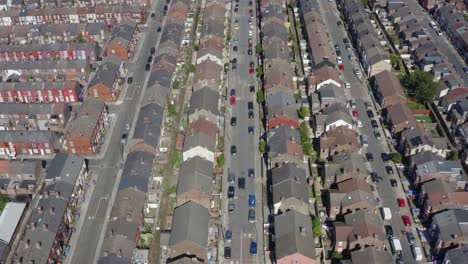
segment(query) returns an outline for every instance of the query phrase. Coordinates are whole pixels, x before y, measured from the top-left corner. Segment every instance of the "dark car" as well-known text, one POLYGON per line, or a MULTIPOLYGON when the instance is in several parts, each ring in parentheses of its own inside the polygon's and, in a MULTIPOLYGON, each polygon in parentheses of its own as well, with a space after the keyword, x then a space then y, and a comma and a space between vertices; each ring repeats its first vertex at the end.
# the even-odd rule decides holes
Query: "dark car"
POLYGON ((230 230, 226 230, 225 235, 225 243, 230 243, 232 240, 232 231, 230 230))
POLYGON ((372 110, 367 110, 367 114, 370 119, 373 119, 374 118, 374 114, 372 110))
POLYGON ((467 74, 468 74, 468 67, 463 67, 463 71, 467 74))
POLYGON ((342 54, 340 50, 338 50, 340 49, 336 50, 336 55, 340 57, 342 56, 342 54))
POLYGON ((229 213, 234 213, 235 205, 233 202, 230 202, 228 205, 228 209, 229 213))
POLYGON ((255 93, 255 86, 254 85, 250 85, 249 87, 249 91, 253 93, 254 91, 255 93))
POLYGON ((254 62, 250 62, 249 66, 252 67, 256 66, 255 65, 254 62))
POLYGON ((387 153, 381 153, 381 157, 384 162, 388 162, 390 159, 390 155, 387 153))
POLYGON ((231 123, 230 121, 231 126, 236 126, 237 120, 237 118, 235 117, 231 117, 231 123))
POLYGON ((128 84, 132 84, 133 80, 133 77, 128 77, 127 82, 128 84))
POLYGON ((152 55, 151 57, 150 55, 147 60, 147 63, 151 63, 153 59, 152 55))
POLYGON ((391 186, 393 187, 397 187, 398 185, 396 180, 394 179, 390 179, 391 186))
POLYGON ((338 27, 341 27, 342 26, 342 22, 340 21, 337 22, 338 27))
POLYGON ((349 43, 349 40, 346 38, 344 38, 343 41, 346 45, 347 44, 349 43))
POLYGON ((151 66, 150 64, 146 64, 145 69, 147 71, 149 71, 151 66))
POLYGON ((248 110, 253 110, 254 104, 253 106, 253 102, 248 102, 248 110))
POLYGON ((369 162, 372 162, 374 160, 373 157, 372 153, 366 153, 366 157, 369 162))
POLYGON ((234 57, 231 61, 231 63, 237 63, 237 59, 235 58, 234 57))
POLYGON ((373 172, 371 172, 370 175, 371 179, 374 183, 379 182, 380 179, 381 181, 381 177, 379 177, 377 173, 373 172))
POLYGON ((254 5, 253 4, 252 1, 249 1, 248 4, 250 6, 254 5))
POLYGON ((154 18, 155 17, 155 13, 153 13, 155 12, 151 13, 151 18, 154 18))
POLYGON ((252 49, 248 49, 248 55, 252 55, 253 54, 252 49))
POLYGON ((155 53, 155 49, 153 46, 150 50, 150 52, 153 56, 155 53))
POLYGON ((248 129, 248 133, 250 134, 254 134, 254 127, 253 126, 249 126, 248 129))
POLYGON ((235 89, 231 89, 230 92, 230 96, 235 96, 236 94, 236 93, 235 89))
POLYGON ((388 225, 385 225, 384 227, 387 235, 390 237, 393 237, 393 233, 394 234, 392 226, 388 225))
POLYGON ((376 120, 371 120, 371 124, 374 129, 377 129, 378 128, 378 124, 376 120))
POLYGON ((236 4, 234 9, 235 10, 233 11, 237 13, 239 9, 239 6, 240 5, 236 4))
POLYGON ((248 214, 248 220, 250 223, 254 223, 255 221, 255 210, 253 209, 249 209, 248 214))
POLYGON ((248 113, 248 117, 249 119, 253 119, 254 115, 253 111, 251 109, 248 113))
POLYGON ((257 243, 253 241, 252 241, 250 245, 250 255, 252 256, 256 256, 257 254, 257 243))
POLYGON ((231 173, 229 174, 228 175, 228 182, 232 184, 233 183, 235 182, 235 175, 231 173))
POLYGON ((225 247, 224 250, 224 258, 227 259, 231 259, 231 247, 225 247))
POLYGON ((157 29, 157 32, 161 32, 162 30, 163 29, 159 26, 157 29))
POLYGON ((233 51, 236 52, 238 51, 238 47, 237 46, 233 46, 233 51))
POLYGON ((233 199, 234 198, 235 190, 234 186, 229 186, 228 189, 228 197, 229 199, 233 199))
POLYGON ((388 174, 393 174, 394 172, 392 167, 390 166, 385 166, 386 170, 388 174))
POLYGON ((238 188, 241 189, 245 189, 245 178, 243 177, 239 177, 238 180, 238 188))
POLYGON ((253 176, 254 178, 255 172, 253 168, 250 168, 248 171, 248 176, 252 178, 253 176))
POLYGON ((416 243, 415 238, 413 234, 414 233, 408 232, 406 234, 408 241, 410 244, 410 245, 414 245, 416 243))
POLYGON ((231 148, 231 155, 236 155, 237 153, 237 149, 235 145, 232 145, 231 148))
POLYGON ((334 47, 335 50, 339 50, 340 49, 338 44, 335 44, 334 47))
POLYGON ((232 64, 232 71, 234 71, 234 73, 237 69, 237 64, 232 64))

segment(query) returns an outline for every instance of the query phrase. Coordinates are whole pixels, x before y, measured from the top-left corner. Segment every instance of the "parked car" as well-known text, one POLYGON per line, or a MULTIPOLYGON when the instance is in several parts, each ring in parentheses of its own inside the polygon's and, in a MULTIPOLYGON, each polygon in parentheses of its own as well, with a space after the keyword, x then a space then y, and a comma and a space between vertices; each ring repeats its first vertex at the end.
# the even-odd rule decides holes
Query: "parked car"
POLYGON ((230 121, 231 126, 236 126, 237 120, 237 118, 235 117, 231 117, 231 123, 230 121))
POLYGON ((390 237, 393 237, 394 234, 392 226, 388 225, 385 225, 384 227, 387 235, 390 237))
POLYGON ((354 117, 358 118, 359 116, 359 112, 357 111, 352 111, 352 113, 353 117, 354 117))
POLYGON ((402 198, 397 198, 397 201, 400 208, 404 208, 405 206, 405 200, 402 198))
POLYGON ((411 245, 415 245, 416 243, 415 237, 414 237, 413 233, 409 232, 406 233, 406 234, 408 241, 410 244, 411 245))
POLYGON ((248 118, 251 119, 253 119, 254 115, 254 114, 252 110, 249 110, 248 114, 248 118))
POLYGON ((253 54, 252 49, 248 49, 248 55, 252 55, 253 54))
POLYGON ((234 202, 229 202, 228 207, 229 214, 230 213, 234 213, 235 207, 235 206, 234 202))
POLYGON ((404 225, 408 227, 411 226, 411 222, 410 218, 406 215, 403 215, 402 218, 404 225))
POLYGON ((341 27, 342 26, 342 22, 340 21, 338 21, 337 24, 338 27, 341 27))
POLYGON ((230 243, 232 240, 232 231, 230 230, 226 230, 225 235, 225 243, 230 243))
POLYGON ((371 120, 371 124, 374 129, 377 129, 378 128, 378 124, 376 120, 371 120))
POLYGON ((231 259, 231 247, 225 247, 224 250, 224 258, 227 259, 231 259))
POLYGON ((249 68, 249 72, 252 76, 255 72, 255 71, 253 67, 251 67, 249 68))
POLYGON ((236 94, 236 90, 235 89, 231 89, 230 92, 230 96, 235 96, 236 94))
POLYGON ((248 129, 248 133, 250 134, 254 134, 254 127, 253 126, 249 126, 248 129))
POLYGON ((241 189, 245 189, 245 177, 239 177, 238 180, 238 188, 241 189))
POLYGON ((133 80, 133 77, 128 77, 127 82, 128 84, 132 84, 133 80))
POLYGON ((391 186, 393 187, 397 187, 398 185, 397 186, 397 181, 394 179, 390 179, 391 186))
POLYGON ((255 221, 255 210, 253 209, 249 209, 248 214, 248 219, 249 223, 254 223, 255 221))
POLYGON ((357 77, 361 76, 361 72, 359 68, 354 68, 354 70, 353 70, 355 75, 359 76, 357 77))
POLYGON ((337 58, 337 62, 338 64, 342 64, 343 62, 342 58, 339 56, 337 58))
POLYGON ((388 162, 390 159, 390 155, 387 153, 381 153, 381 157, 384 162, 388 162))
POLYGON ((236 103, 236 97, 235 96, 231 96, 230 99, 230 105, 235 105, 236 103))
POLYGON ((237 149, 235 145, 232 145, 231 148, 231 155, 237 155, 237 149))
POLYGON ((253 241, 252 241, 250 245, 250 255, 252 256, 256 256, 257 254, 257 243, 253 241))
POLYGON ((229 186, 228 189, 228 197, 229 199, 233 199, 235 194, 235 190, 234 186, 229 186))
POLYGON ((151 66, 150 64, 146 64, 145 67, 145 71, 149 71, 151 66))
POLYGON ((349 82, 346 82, 344 86, 346 87, 344 88, 350 89, 351 87, 349 82))
POLYGON ((233 173, 229 173, 228 176, 228 182, 231 183, 231 184, 235 182, 235 175, 233 173))
POLYGON ((248 104, 248 110, 253 110, 254 106, 253 102, 251 101, 249 101, 248 104))
POLYGON ((375 138, 378 140, 381 140, 381 136, 380 132, 376 131, 374 131, 375 138))
POLYGON ((250 168, 248 171, 248 175, 251 179, 252 178, 255 176, 255 172, 254 168, 250 168))
POLYGON ((356 106, 356 102, 353 98, 350 102, 351 102, 351 106, 352 108, 356 108, 357 104, 356 106))
POLYGON ((250 85, 249 87, 249 91, 253 93, 254 91, 255 93, 255 86, 254 85, 250 85))
POLYGON ((375 116, 372 110, 367 110, 367 114, 370 119, 373 119, 375 116))
POLYGON ((372 162, 374 160, 373 157, 372 153, 369 152, 367 153, 366 154, 367 161, 372 162))
POLYGON ((386 170, 388 174, 393 174, 394 172, 392 167, 390 166, 385 166, 386 170))
POLYGON ((372 106, 370 102, 366 101, 365 100, 364 104, 367 109, 370 109, 372 106))

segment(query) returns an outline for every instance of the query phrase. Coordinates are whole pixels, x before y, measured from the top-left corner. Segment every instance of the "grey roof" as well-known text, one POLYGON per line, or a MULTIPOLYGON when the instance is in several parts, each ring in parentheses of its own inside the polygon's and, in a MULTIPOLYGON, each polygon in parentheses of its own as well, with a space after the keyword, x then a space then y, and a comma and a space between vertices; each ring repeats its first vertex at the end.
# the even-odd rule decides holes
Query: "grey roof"
POLYGON ((170 263, 173 264, 199 264, 204 263, 199 261, 195 258, 190 258, 185 256, 180 258, 179 258, 173 261, 171 259, 170 263))
POLYGON ((295 105, 287 106, 289 105, 273 105, 275 106, 268 107, 267 119, 270 120, 278 116, 286 116, 292 119, 298 120, 299 119, 298 114, 298 112, 295 105))
POLYGON ((119 74, 119 70, 122 64, 122 60, 118 57, 114 55, 106 57, 102 63, 95 72, 95 74, 88 85, 88 87, 93 87, 94 85, 101 84, 111 89, 119 74))
POLYGON ((357 263, 355 264, 363 263, 384 264, 392 263, 393 259, 391 255, 385 251, 378 250, 373 247, 365 247, 365 248, 351 252, 351 259, 352 263, 357 263))
POLYGON ((468 258, 468 245, 461 245, 457 248, 450 249, 445 253, 445 257, 443 263, 464 263, 468 258))
POLYGON ((335 84, 329 83, 320 88, 319 92, 320 96, 321 104, 325 104, 330 101, 335 99, 340 101, 346 104, 347 100, 343 89, 339 87, 338 88, 335 84))
POLYGON ((222 38, 224 37, 224 33, 225 27, 223 23, 207 23, 206 25, 205 23, 201 29, 201 37, 202 39, 206 37, 218 37, 222 38))
POLYGON ((209 135, 205 133, 199 132, 197 132, 190 135, 191 136, 186 136, 184 140, 183 150, 184 152, 191 149, 196 147, 199 146, 203 147, 212 152, 214 152, 216 147, 216 136, 214 135, 209 135))
POLYGON ((198 111, 202 110, 206 110, 211 112, 215 115, 218 115, 219 111, 218 108, 219 94, 216 92, 207 87, 203 87, 202 89, 198 90, 193 93, 190 101, 189 114, 190 115, 198 111))
POLYGON ((434 153, 430 151, 426 151, 418 153, 417 153, 413 155, 410 157, 411 163, 412 165, 417 166, 430 161, 440 161, 444 160, 441 156, 437 155, 434 153))
POLYGON ((59 181, 63 181, 68 183, 74 186, 81 172, 81 170, 85 164, 85 159, 72 154, 57 153, 51 163, 47 170, 47 173, 45 177, 46 184, 50 184, 59 181))
POLYGON ((121 254, 121 256, 131 259, 133 255, 133 252, 136 246, 135 242, 141 221, 142 210, 145 203, 145 193, 133 188, 126 188, 128 189, 118 191, 111 213, 102 247, 102 255, 111 254, 121 254))
POLYGON ((203 248, 207 248, 208 238, 209 213, 208 209, 197 203, 192 201, 190 201, 174 209, 174 212, 172 226, 170 241, 170 247, 174 246, 184 241, 190 241, 194 243, 203 248))
POLYGON ((42 104, 20 104, 4 103, 0 103, 0 113, 7 115, 16 115, 14 114, 22 115, 22 114, 26 115, 30 118, 40 114, 56 114, 55 108, 63 109, 63 107, 57 107, 57 105, 66 105, 62 103, 42 104))
POLYGON ((8 170, 4 173, 6 174, 0 174, 0 178, 4 177, 8 178, 8 176, 21 175, 32 175, 35 179, 39 176, 41 165, 41 161, 39 160, 7 160, 9 161, 4 161, 9 163, 8 170))
POLYGON ((287 61, 289 61, 290 60, 289 49, 286 43, 278 41, 273 41, 269 43, 264 47, 264 52, 265 58, 268 58, 269 60, 277 58, 287 61))
POLYGON ((366 223, 367 224, 372 224, 376 226, 383 226, 383 224, 379 214, 375 214, 367 211, 365 210, 358 210, 354 212, 344 215, 344 221, 346 225, 350 226, 354 226, 360 224, 366 223))
POLYGON ((154 103, 151 103, 141 107, 139 116, 136 124, 135 131, 133 138, 135 140, 142 140, 148 145, 156 149, 158 147, 160 139, 164 112, 164 107, 154 103))
POLYGON ((272 187, 273 205, 283 200, 291 198, 295 198, 298 200, 302 201, 308 205, 309 199, 308 184, 304 181, 300 181, 300 178, 293 178, 282 182, 278 183, 272 187))
POLYGON ((275 230, 276 252, 276 259, 280 260, 281 258, 289 256, 293 254, 300 254, 310 259, 315 259, 315 244, 312 227, 311 217, 292 210, 280 215, 275 216, 275 230))
POLYGON ((120 257, 115 254, 111 254, 107 256, 100 257, 98 261, 98 264, 133 264, 133 262, 125 257, 120 257))
POLYGON ((9 246, 9 244, 4 241, 0 240, 0 259, 2 259, 6 256, 4 256, 9 246))
POLYGON ((110 35, 108 46, 115 44, 119 44, 125 46, 126 48, 130 42, 133 36, 135 30, 137 26, 137 23, 133 21, 127 19, 120 22, 116 28, 111 31, 111 37, 110 35))
POLYGON ((277 105, 285 105, 295 107, 295 103, 296 104, 294 96, 292 96, 282 92, 278 92, 280 93, 277 93, 267 97, 266 101, 268 106, 271 107, 277 105))
POLYGON ((196 191, 206 193, 212 193, 213 168, 214 166, 213 162, 204 159, 200 157, 196 156, 182 163, 180 168, 177 189, 177 194, 178 196, 190 191, 196 191))
POLYGON ((375 207, 379 205, 373 194, 362 190, 357 189, 350 192, 345 193, 337 192, 331 192, 330 197, 330 207, 333 207, 332 208, 337 206, 342 207, 347 207, 353 204, 366 201, 365 202, 368 204, 375 207))
POLYGON ((455 210, 451 209, 440 213, 434 214, 431 227, 438 226, 438 239, 445 241, 452 240, 454 236, 463 237, 468 237, 468 210, 456 209, 455 210))
POLYGON ((50 131, 0 131, 0 142, 26 143, 49 143, 54 142, 54 132, 50 131))
POLYGON ((148 182, 150 177, 152 177, 154 155, 144 151, 137 151, 129 154, 126 159, 123 171, 121 180, 119 184, 119 190, 121 190, 132 187, 137 189, 143 192, 147 192, 148 188, 148 182))
POLYGON ((295 166, 294 164, 288 163, 278 167, 277 167, 271 170, 272 178, 272 185, 274 186, 283 182, 288 181, 294 181, 303 184, 307 184, 306 179, 307 177, 306 172, 303 168, 295 166))
POLYGON ((180 44, 182 40, 184 27, 177 23, 166 23, 164 27, 163 33, 162 33, 160 41, 163 44, 168 41, 171 41, 175 43, 180 44))
POLYGON ((280 126, 269 131, 268 134, 268 144, 273 146, 278 144, 287 140, 290 140, 298 144, 301 144, 301 139, 299 130, 297 129, 292 128, 288 126, 280 126))
POLYGON ((338 110, 339 111, 335 111, 332 113, 328 114, 325 120, 325 125, 331 124, 339 120, 342 120, 346 122, 351 125, 353 124, 353 120, 351 116, 350 117, 349 112, 345 112, 338 110))
POLYGON ((447 177, 454 177, 458 178, 458 176, 463 174, 462 166, 461 165, 460 161, 441 160, 443 161, 430 161, 421 164, 416 167, 416 175, 422 177, 436 173, 447 175, 447 177))
POLYGON ((10 242, 13 236, 17 226, 20 222, 23 212, 26 206, 27 205, 23 203, 19 203, 9 202, 5 206, 0 216, 0 226, 3 228, 0 228, 0 241, 4 241, 8 243, 10 242))
POLYGON ((69 131, 70 136, 81 136, 87 138, 91 138, 92 134, 93 134, 97 124, 98 123, 103 111, 105 111, 105 105, 103 102, 92 97, 90 97, 85 100, 81 109, 77 113, 76 117, 73 121, 69 131))
POLYGON ((418 126, 415 127, 411 129, 407 129, 401 132, 401 137, 405 139, 411 149, 416 148, 422 145, 433 145, 433 143, 432 139, 426 131, 422 127, 418 126))
POLYGON ((446 193, 455 192, 456 190, 456 182, 451 182, 440 179, 433 179, 433 180, 423 183, 421 187, 421 192, 423 192, 427 194, 428 195, 439 193, 446 193))

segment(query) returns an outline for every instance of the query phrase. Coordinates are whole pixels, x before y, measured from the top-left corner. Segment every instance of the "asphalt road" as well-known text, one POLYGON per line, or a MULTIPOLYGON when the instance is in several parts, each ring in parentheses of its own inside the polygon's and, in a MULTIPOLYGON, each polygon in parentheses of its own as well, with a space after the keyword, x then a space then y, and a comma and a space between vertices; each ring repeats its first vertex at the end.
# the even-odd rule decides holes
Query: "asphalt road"
MULTIPOLYGON (((353 50, 347 52, 343 39, 349 37, 343 27, 338 27, 337 23, 340 19, 338 10, 333 2, 318 1, 320 4, 321 14, 328 14, 323 16, 325 20, 332 43, 330 43, 332 49, 335 44, 339 45, 342 52, 343 63, 345 69, 342 73, 343 82, 348 82, 352 85, 350 89, 343 88, 348 99, 355 99, 357 105, 355 109, 359 112, 359 119, 362 123, 362 128, 353 127, 359 134, 363 134, 369 136, 369 142, 368 147, 362 149, 362 156, 369 152, 373 154, 374 161, 367 164, 370 172, 375 172, 384 179, 375 184, 381 200, 381 206, 390 208, 393 216, 390 222, 384 224, 391 224, 393 228, 395 236, 401 239, 403 249, 402 256, 406 263, 417 263, 414 259, 408 242, 405 235, 401 231, 412 231, 409 228, 404 226, 401 215, 407 215, 411 217, 408 207, 400 209, 397 203, 397 198, 405 198, 404 193, 393 162, 386 164, 381 160, 381 153, 389 151, 387 143, 384 139, 384 133, 377 118, 379 125, 378 130, 382 136, 382 140, 377 140, 369 118, 366 112, 367 110, 364 105, 364 101, 372 102, 368 93, 367 82, 364 76, 359 77, 354 74, 353 69, 358 67, 363 71, 356 60, 350 61, 348 56, 351 52, 355 58, 356 56, 353 50), (385 165, 392 165, 395 175, 386 174, 385 165), (398 187, 391 187, 390 180, 391 178, 399 180, 398 187)), ((371 107, 377 119, 375 107, 371 107)), ((417 237, 416 231, 412 233, 417 237)), ((390 246, 387 250, 391 253, 390 246)))
MULTIPOLYGON (((436 31, 432 29, 429 23, 433 20, 428 12, 426 11, 419 5, 417 0, 408 0, 404 2, 408 7, 408 8, 418 19, 427 30, 427 31, 435 45, 439 48, 441 52, 447 56, 449 63, 452 63, 459 76, 464 80, 465 84, 468 84, 468 75, 463 70, 466 64, 461 57, 454 47, 447 38, 445 34, 439 36, 436 31)), ((436 23, 438 22, 434 20, 436 23)))
MULTIPOLYGON (((117 176, 123 166, 123 147, 120 142, 122 134, 130 132, 124 127, 128 124, 132 125, 138 116, 139 108, 139 100, 144 87, 145 82, 150 73, 145 70, 146 61, 151 47, 155 47, 159 38, 159 33, 157 31, 158 24, 154 21, 159 21, 157 15, 155 19, 149 18, 148 26, 148 32, 145 32, 146 36, 141 47, 141 52, 137 53, 138 58, 136 63, 134 63, 128 71, 134 76, 133 84, 129 85, 122 104, 113 106, 109 106, 109 114, 115 114, 113 130, 110 137, 105 139, 110 141, 103 159, 99 160, 91 160, 89 166, 95 178, 97 179, 87 211, 83 212, 81 216, 84 220, 80 233, 73 235, 79 235, 78 243, 75 247, 73 257, 70 262, 75 264, 89 263, 93 263, 96 254, 101 254, 97 250, 106 218, 106 213, 109 207, 117 176)), ((158 15, 162 16, 162 8, 158 15)))
POLYGON ((249 63, 254 62, 257 66, 255 52, 256 38, 255 17, 252 22, 254 29, 251 37, 253 41, 252 55, 248 55, 249 20, 249 9, 256 10, 253 6, 249 8, 247 0, 240 0, 239 5, 239 13, 232 12, 231 27, 232 34, 230 48, 230 59, 237 58, 237 71, 228 71, 228 81, 225 141, 225 147, 226 163, 224 171, 223 184, 223 204, 226 229, 232 230, 233 236, 230 246, 232 251, 232 260, 226 260, 222 263, 263 263, 263 227, 260 164, 260 157, 258 149, 260 125, 259 120, 259 107, 256 101, 256 94, 249 91, 249 85, 256 85, 256 76, 249 73, 249 63), (249 223, 248 218, 249 205, 248 198, 250 194, 256 194, 255 223, 249 223), (228 173, 234 174, 236 178, 235 183, 230 185, 235 186, 235 199, 227 200, 228 173), (251 241, 257 242, 258 251, 256 257, 251 256, 249 250, 251 241), (248 109, 247 105, 250 101, 254 103, 254 119, 248 119, 248 109), (236 90, 236 104, 231 106, 229 102, 231 88, 236 90), (246 181, 245 189, 240 190, 237 183, 238 177, 245 177, 246 181), (233 214, 228 213, 227 206, 228 202, 234 202, 236 207, 233 214), (230 152, 231 145, 237 145, 237 155, 232 156, 230 152), (248 172, 249 168, 255 168, 255 178, 249 178, 248 172), (237 126, 230 126, 230 120, 233 115, 237 118, 237 126), (254 126, 254 134, 248 134, 248 126, 254 126), (238 46, 238 52, 233 52, 232 46, 238 46), (238 30, 234 25, 238 19, 238 30))

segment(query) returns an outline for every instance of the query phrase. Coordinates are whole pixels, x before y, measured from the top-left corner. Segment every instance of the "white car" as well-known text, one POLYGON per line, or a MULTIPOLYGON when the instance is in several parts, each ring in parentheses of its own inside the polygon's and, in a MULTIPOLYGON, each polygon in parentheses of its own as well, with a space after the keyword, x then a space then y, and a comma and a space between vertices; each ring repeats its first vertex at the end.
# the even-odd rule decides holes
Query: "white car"
POLYGON ((254 35, 253 34, 252 30, 249 30, 249 34, 248 32, 249 36, 250 36, 254 35))
POLYGON ((358 76, 362 75, 361 74, 360 70, 358 68, 354 68, 354 74, 358 76))
POLYGON ((342 64, 343 62, 341 57, 339 55, 337 58, 337 62, 338 64, 342 64))
POLYGON ((362 128, 363 126, 361 121, 360 120, 356 120, 356 125, 358 128, 362 128))
POLYGON ((351 87, 349 82, 346 82, 345 84, 345 88, 350 89, 351 87))

